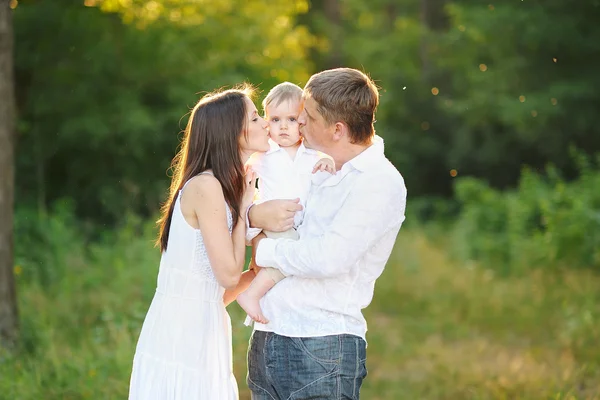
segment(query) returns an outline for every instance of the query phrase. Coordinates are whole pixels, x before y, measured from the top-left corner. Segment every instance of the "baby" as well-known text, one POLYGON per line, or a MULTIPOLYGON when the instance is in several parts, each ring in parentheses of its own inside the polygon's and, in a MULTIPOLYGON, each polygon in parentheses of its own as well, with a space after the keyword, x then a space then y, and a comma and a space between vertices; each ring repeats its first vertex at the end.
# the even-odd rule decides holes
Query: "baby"
MULTIPOLYGON (((304 208, 311 183, 312 174, 322 170, 335 175, 335 165, 333 160, 321 153, 304 147, 299 130, 298 118, 302 104, 302 89, 294 84, 285 82, 273 87, 262 103, 269 126, 271 141, 271 148, 267 153, 255 153, 248 162, 258 177, 259 197, 258 202, 276 199, 300 199, 300 203, 304 208)), ((276 268, 261 268, 248 289, 237 297, 237 301, 252 320, 262 323, 268 323, 261 310, 259 300, 278 282, 285 277, 276 268)), ((299 239, 296 229, 303 219, 303 211, 298 211, 294 219, 294 228, 284 232, 263 231, 268 238, 276 238, 299 239)))

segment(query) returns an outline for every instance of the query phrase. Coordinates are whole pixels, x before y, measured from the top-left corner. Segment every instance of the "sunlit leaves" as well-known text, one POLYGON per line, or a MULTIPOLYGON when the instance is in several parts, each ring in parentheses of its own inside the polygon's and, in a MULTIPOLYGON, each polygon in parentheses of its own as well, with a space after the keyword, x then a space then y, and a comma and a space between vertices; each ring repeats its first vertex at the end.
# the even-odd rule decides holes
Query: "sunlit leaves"
MULTIPOLYGON (((195 1, 183 0, 54 0, 35 2, 21 2, 15 10, 16 48, 27 50, 17 52, 16 62, 21 134, 18 172, 22 187, 33 193, 37 184, 47 182, 47 188, 37 188, 45 193, 48 203, 63 196, 75 196, 80 214, 100 220, 118 220, 122 211, 153 212, 163 199, 165 172, 174 153, 187 113, 202 94, 221 87, 230 87, 245 81, 257 85, 263 93, 284 79, 303 85, 308 78, 310 67, 306 51, 313 38, 305 27, 296 27, 297 13, 307 7, 306 1, 273 0, 268 7, 256 0, 195 1), (36 171, 43 174, 44 181, 36 180, 36 171), (104 166, 96 171, 92 166, 104 166)), ((20 194, 25 202, 32 199, 29 194, 20 194)))
POLYGON ((275 0, 268 3, 258 0, 243 1, 239 0, 206 1, 202 0, 97 0, 99 6, 103 11, 119 13, 125 22, 134 24, 141 29, 151 24, 162 23, 166 25, 165 29, 169 30, 168 25, 174 25, 173 29, 184 29, 187 33, 183 36, 183 40, 196 37, 195 41, 206 43, 201 50, 206 53, 204 60, 208 60, 210 64, 222 66, 241 61, 248 63, 254 68, 263 68, 268 72, 277 67, 272 77, 280 79, 290 79, 301 84, 308 78, 307 51, 315 43, 315 39, 304 26, 294 26, 294 19, 298 14, 307 12, 309 6, 307 0, 275 0))

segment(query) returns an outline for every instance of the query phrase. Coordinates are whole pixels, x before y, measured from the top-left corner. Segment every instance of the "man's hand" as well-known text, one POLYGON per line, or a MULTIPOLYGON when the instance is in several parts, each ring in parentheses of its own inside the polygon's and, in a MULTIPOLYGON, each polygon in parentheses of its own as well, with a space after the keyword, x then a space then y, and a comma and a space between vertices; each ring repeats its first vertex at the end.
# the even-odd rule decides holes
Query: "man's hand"
POLYGON ((299 204, 300 199, 292 200, 272 200, 252 206, 249 211, 249 217, 250 227, 263 229, 275 232, 282 232, 287 230, 293 228, 295 212, 303 210, 303 206, 299 204))
POLYGON ((257 248, 259 243, 262 239, 266 238, 265 234, 261 232, 261 233, 257 235, 253 240, 252 238, 252 255, 249 266, 248 270, 253 270, 257 275, 261 267, 257 265, 255 261, 257 248))

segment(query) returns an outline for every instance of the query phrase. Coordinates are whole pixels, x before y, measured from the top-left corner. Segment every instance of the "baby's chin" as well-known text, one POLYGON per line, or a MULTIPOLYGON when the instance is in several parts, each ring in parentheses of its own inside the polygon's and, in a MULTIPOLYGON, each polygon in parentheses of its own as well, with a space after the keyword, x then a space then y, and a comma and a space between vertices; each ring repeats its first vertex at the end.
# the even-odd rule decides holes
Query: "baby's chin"
POLYGON ((277 140, 273 140, 281 147, 290 147, 292 146, 299 145, 302 143, 303 139, 302 137, 299 137, 297 141, 290 140, 289 138, 284 138, 283 140, 280 138, 279 137, 277 140))

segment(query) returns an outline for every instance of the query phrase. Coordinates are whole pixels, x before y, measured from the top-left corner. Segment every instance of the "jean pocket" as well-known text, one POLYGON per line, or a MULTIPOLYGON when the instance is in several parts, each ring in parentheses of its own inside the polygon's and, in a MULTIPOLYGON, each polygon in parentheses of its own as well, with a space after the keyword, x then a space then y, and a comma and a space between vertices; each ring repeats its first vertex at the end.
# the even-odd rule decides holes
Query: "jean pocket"
POLYGON ((305 380, 303 385, 297 390, 291 392, 287 400, 322 399, 336 399, 340 398, 340 390, 338 372, 334 370, 328 374, 322 375, 311 380, 305 380))
POLYGON ((339 364, 341 359, 341 349, 339 336, 326 336, 324 337, 292 338, 295 345, 307 356, 317 362, 327 364, 339 364))
POLYGON ((254 382, 248 375, 247 379, 247 383, 248 387, 251 392, 253 400, 275 400, 276 398, 266 389, 254 382))

